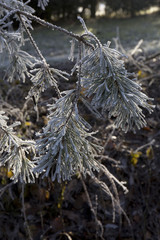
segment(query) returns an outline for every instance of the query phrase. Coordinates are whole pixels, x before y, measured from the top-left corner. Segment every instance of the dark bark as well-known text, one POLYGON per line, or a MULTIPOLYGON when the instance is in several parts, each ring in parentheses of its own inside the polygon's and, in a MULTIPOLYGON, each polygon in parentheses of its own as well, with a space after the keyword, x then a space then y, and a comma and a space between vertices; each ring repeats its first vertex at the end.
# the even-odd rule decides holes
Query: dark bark
POLYGON ((91 18, 95 18, 96 16, 96 12, 97 0, 92 0, 91 3, 91 18))
POLYGON ((135 11, 134 0, 130 0, 130 11, 131 17, 135 17, 135 11))

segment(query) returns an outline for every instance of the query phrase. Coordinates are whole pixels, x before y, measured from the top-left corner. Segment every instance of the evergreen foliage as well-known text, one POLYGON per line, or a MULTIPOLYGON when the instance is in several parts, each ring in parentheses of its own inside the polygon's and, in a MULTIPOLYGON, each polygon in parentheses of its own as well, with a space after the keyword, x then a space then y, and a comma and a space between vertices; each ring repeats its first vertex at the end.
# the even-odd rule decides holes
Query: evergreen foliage
POLYGON ((72 175, 77 173, 79 171, 85 175, 87 172, 93 176, 92 170, 98 170, 98 164, 93 156, 96 154, 96 149, 100 147, 95 144, 91 143, 87 138, 93 138, 91 133, 88 131, 91 127, 78 113, 77 103, 73 104, 76 94, 75 90, 70 90, 61 94, 65 95, 59 99, 55 104, 50 106, 49 110, 51 112, 49 116, 50 120, 48 125, 43 129, 43 133, 38 134, 41 138, 37 141, 38 151, 40 158, 38 166, 35 170, 39 172, 42 172, 43 176, 51 176, 52 182, 57 178, 60 183, 61 180, 70 180, 72 175), (46 170, 43 174, 44 168, 46 170))
MULTIPOLYGON (((20 180, 22 182, 34 182, 36 176, 49 177, 54 181, 56 178, 59 182, 62 180, 70 180, 72 175, 80 171, 85 175, 87 173, 94 177, 93 171, 103 169, 103 165, 94 159, 101 148, 97 143, 90 126, 80 115, 78 108, 78 102, 81 98, 87 107, 99 117, 101 118, 100 109, 103 115, 107 111, 109 117, 115 117, 115 125, 125 131, 139 129, 145 125, 144 115, 141 110, 144 108, 151 112, 154 107, 149 103, 150 99, 141 91, 141 87, 136 83, 136 79, 130 74, 126 70, 120 53, 106 45, 102 45, 101 43, 93 33, 89 32, 82 18, 78 17, 85 31, 82 35, 77 35, 62 28, 47 22, 33 15, 34 9, 28 6, 30 1, 25 2, 16 0, 0 0, 0 12, 1 16, 0 25, 0 39, 1 43, 0 48, 2 54, 6 47, 9 63, 8 69, 4 78, 11 82, 17 79, 23 82, 26 80, 26 76, 31 79, 32 85, 27 98, 34 98, 37 104, 42 91, 44 91, 51 86, 56 90, 57 98, 53 105, 48 106, 50 113, 48 117, 49 121, 46 127, 38 134, 36 143, 32 140, 21 140, 12 129, 18 124, 7 125, 8 118, 6 117, 4 112, 0 111, 0 127, 1 131, 0 146, 0 166, 5 165, 13 172, 12 178, 15 182, 20 180), (62 32, 68 35, 72 40, 70 58, 72 61, 74 57, 74 49, 78 48, 78 55, 76 63, 71 74, 77 73, 77 83, 76 88, 65 92, 60 92, 56 78, 58 77, 69 78, 68 74, 57 69, 50 67, 42 55, 30 32, 33 20, 45 26, 62 32), (20 48, 29 40, 33 45, 39 57, 31 56, 20 48), (19 21, 19 27, 16 31, 12 27, 11 15, 19 21), (85 97, 81 93, 81 87, 84 87, 85 97), (25 39, 24 31, 28 35, 25 39)), ((106 170, 105 171, 112 183, 115 182, 126 188, 106 170)), ((37 5, 44 9, 47 5, 49 0, 39 0, 37 5)))
POLYGON ((152 107, 147 101, 149 100, 147 96, 140 91, 141 89, 139 85, 135 81, 132 75, 128 73, 124 66, 123 61, 119 59, 122 55, 114 49, 109 48, 109 45, 102 45, 104 46, 97 47, 94 51, 90 53, 83 59, 82 66, 82 86, 86 89, 84 94, 88 97, 92 97, 91 105, 95 106, 97 109, 101 109, 102 113, 108 111, 108 117, 115 117, 115 124, 119 127, 126 132, 129 130, 135 130, 145 126, 146 123, 142 111, 141 107, 145 108, 150 112, 152 112, 152 107))
POLYGON ((8 117, 6 117, 4 112, 0 110, 0 130, 2 131, 0 137, 1 135, 0 148, 0 166, 6 165, 8 169, 8 171, 12 171, 13 175, 11 178, 15 182, 19 181, 23 183, 30 183, 35 181, 35 177, 33 171, 35 165, 34 161, 32 161, 29 159, 35 155, 35 144, 33 140, 23 140, 16 136, 16 134, 13 130, 13 128, 19 125, 21 123, 17 122, 16 122, 11 125, 7 126, 7 123, 8 117))

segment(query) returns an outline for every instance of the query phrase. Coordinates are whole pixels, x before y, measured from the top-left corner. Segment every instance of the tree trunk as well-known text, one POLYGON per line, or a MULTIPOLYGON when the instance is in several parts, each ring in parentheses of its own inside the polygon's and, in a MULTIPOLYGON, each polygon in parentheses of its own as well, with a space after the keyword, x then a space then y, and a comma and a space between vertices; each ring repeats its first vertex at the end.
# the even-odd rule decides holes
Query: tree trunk
POLYGON ((95 18, 96 16, 96 10, 97 0, 92 0, 91 3, 91 18, 95 18))
POLYGON ((130 0, 130 13, 132 18, 135 17, 135 11, 134 0, 130 0))

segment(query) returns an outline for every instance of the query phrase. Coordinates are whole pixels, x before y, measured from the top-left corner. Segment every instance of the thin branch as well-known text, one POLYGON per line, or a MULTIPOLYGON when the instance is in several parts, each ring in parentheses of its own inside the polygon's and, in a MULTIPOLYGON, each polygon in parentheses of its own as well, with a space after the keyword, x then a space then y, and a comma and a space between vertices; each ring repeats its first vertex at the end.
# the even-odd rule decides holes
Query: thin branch
POLYGON ((103 235, 103 231, 104 231, 102 223, 98 220, 97 216, 92 204, 87 188, 85 182, 84 182, 82 174, 80 172, 80 179, 82 183, 84 191, 86 195, 87 200, 91 211, 93 214, 95 221, 97 225, 97 228, 99 225, 100 229, 100 233, 98 233, 98 229, 96 229, 96 235, 101 237, 102 240, 104 240, 103 235))
POLYGON ((9 133, 8 134, 7 130, 5 130, 1 125, 0 128, 8 137, 9 133))
POLYGON ((155 139, 154 139, 148 143, 141 146, 136 149, 135 152, 137 152, 141 150, 142 150, 142 149, 154 144, 155 143, 155 139))
MULTIPOLYGON (((26 32, 29 37, 30 40, 38 55, 42 61, 49 75, 51 75, 49 68, 49 66, 46 61, 46 60, 43 56, 41 52, 33 38, 30 32, 22 18, 20 14, 19 15, 20 20, 23 25, 26 32)), ((61 96, 60 90, 57 88, 59 87, 53 86, 58 96, 59 99, 61 96)))
POLYGON ((107 155, 99 154, 101 155, 94 155, 94 157, 99 158, 100 158, 100 161, 108 159, 106 160, 108 160, 116 164, 116 166, 119 166, 120 162, 121 161, 115 160, 117 159, 112 158, 107 155))
POLYGON ((138 80, 139 83, 143 83, 142 82, 151 80, 155 78, 159 78, 160 76, 160 72, 156 72, 156 73, 151 75, 138 80))
POLYGON ((53 24, 41 19, 42 18, 36 17, 36 16, 29 13, 25 11, 22 11, 18 9, 15 9, 6 5, 5 3, 0 3, 0 7, 1 7, 7 10, 12 11, 14 11, 11 13, 16 13, 22 15, 23 15, 34 21, 38 22, 39 24, 52 29, 52 30, 56 30, 60 32, 62 32, 67 35, 78 40, 79 41, 83 42, 86 45, 94 50, 94 46, 83 38, 83 36, 76 34, 74 34, 74 33, 67 30, 59 26, 53 25, 53 24))
POLYGON ((30 229, 28 223, 25 209, 24 196, 24 182, 22 185, 22 194, 21 192, 22 196, 22 210, 24 218, 25 223, 23 224, 25 224, 27 235, 28 233, 29 240, 33 240, 30 229))
POLYGON ((92 33, 90 32, 88 32, 83 34, 82 33, 81 37, 89 37, 95 40, 95 41, 101 49, 102 45, 98 38, 92 33))
POLYGON ((8 184, 7 185, 0 189, 0 197, 3 195, 6 190, 14 184, 14 182, 12 182, 8 184))
POLYGON ((64 125, 61 126, 61 128, 67 125, 71 117, 74 110, 75 106, 79 99, 81 88, 81 68, 82 64, 81 60, 82 56, 82 48, 80 40, 79 42, 79 57, 78 61, 79 61, 78 78, 76 92, 75 96, 72 103, 71 111, 67 119, 66 118, 66 123, 65 121, 64 125))
POLYGON ((30 40, 38 55, 44 64, 47 65, 46 59, 44 58, 41 52, 33 38, 31 34, 24 21, 20 14, 18 14, 20 19, 20 21, 22 24, 30 40))
POLYGON ((147 57, 146 58, 145 62, 148 62, 153 59, 160 56, 160 52, 159 52, 157 53, 156 53, 147 57))
POLYGON ((82 46, 80 40, 79 43, 78 47, 79 51, 79 60, 78 58, 79 62, 78 77, 77 85, 76 98, 76 103, 78 100, 80 95, 81 87, 81 74, 82 60, 81 62, 82 54, 82 46))

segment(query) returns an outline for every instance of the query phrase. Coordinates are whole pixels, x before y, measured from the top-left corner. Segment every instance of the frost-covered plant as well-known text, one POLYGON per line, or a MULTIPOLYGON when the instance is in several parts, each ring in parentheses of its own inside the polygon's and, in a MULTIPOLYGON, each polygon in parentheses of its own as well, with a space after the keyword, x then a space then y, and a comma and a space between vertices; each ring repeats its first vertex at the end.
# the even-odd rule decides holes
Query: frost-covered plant
POLYGON ((48 5, 49 1, 50 0, 38 0, 38 6, 44 10, 46 9, 44 8, 48 5))
POLYGON ((38 151, 40 157, 40 161, 38 165, 35 170, 39 172, 44 176, 50 176, 53 182, 57 178, 60 183, 61 180, 70 180, 72 175, 77 173, 79 171, 85 175, 87 171, 93 177, 93 170, 99 170, 98 164, 93 156, 96 154, 96 150, 100 149, 100 147, 93 143, 89 142, 88 138, 93 138, 92 133, 89 132, 90 125, 78 114, 77 103, 73 104, 76 94, 74 90, 70 90, 61 94, 65 95, 59 99, 55 104, 50 106, 49 124, 43 129, 43 133, 39 134, 41 139, 37 141, 38 151))
POLYGON ((30 71, 33 74, 30 80, 33 84, 33 88, 32 86, 28 94, 27 98, 34 97, 36 102, 38 102, 38 101, 40 94, 50 87, 52 87, 54 88, 59 92, 56 78, 58 77, 62 77, 63 79, 68 80, 66 76, 70 75, 65 72, 54 68, 50 68, 49 65, 43 64, 43 62, 40 68, 37 68, 30 71))
MULTIPOLYGON (((142 92, 140 87, 136 82, 132 75, 127 72, 124 65, 121 54, 107 45, 103 45, 93 33, 89 32, 82 18, 79 19, 84 29, 84 34, 78 35, 45 21, 33 15, 34 9, 28 6, 29 1, 7 0, 0 0, 0 13, 1 17, 0 24, 0 52, 2 52, 7 45, 7 50, 10 61, 6 79, 11 82, 15 79, 25 81, 26 77, 31 80, 32 86, 28 94, 27 98, 34 98, 37 105, 41 93, 50 87, 54 87, 57 97, 54 104, 49 106, 49 121, 46 127, 37 135, 35 160, 37 165, 35 164, 29 151, 34 149, 34 141, 25 141, 18 138, 13 131, 14 125, 7 126, 5 116, 1 113, 0 119, 1 119, 0 127, 3 133, 1 140, 1 165, 6 164, 13 172, 13 178, 15 181, 30 182, 34 181, 34 173, 38 173, 43 177, 51 177, 52 180, 58 179, 58 181, 71 179, 72 175, 79 171, 85 174, 88 173, 93 177, 93 170, 102 170, 103 166, 95 160, 95 156, 100 148, 97 144, 89 125, 79 114, 79 100, 81 99, 91 112, 100 117, 107 111, 109 117, 115 117, 115 125, 125 131, 139 129, 145 125, 145 120, 142 112, 142 108, 146 108, 151 113, 153 106, 149 103, 150 99, 142 92), (30 32, 32 28, 32 20, 44 26, 61 32, 68 35, 71 39, 71 50, 69 58, 72 61, 77 51, 76 62, 70 74, 77 73, 77 81, 76 88, 70 91, 62 92, 59 90, 57 78, 62 77, 68 80, 70 75, 49 66, 33 38, 30 32), (37 57, 30 55, 21 48, 26 41, 30 41, 37 53, 37 57), (12 25, 11 16, 20 22, 18 29, 13 30, 12 25), (80 94, 82 86, 84 94, 80 94), (102 110, 102 115, 98 112, 102 110)), ((116 182, 125 189, 125 187, 106 170, 105 172, 112 183, 115 190, 114 182, 116 182)), ((49 0, 39 0, 37 5, 44 9, 47 5, 49 0)))
POLYGON ((26 79, 26 77, 30 78, 32 76, 28 69, 29 68, 33 69, 35 65, 37 62, 36 58, 32 56, 26 52, 18 48, 20 47, 16 44, 12 49, 9 55, 9 62, 10 60, 9 66, 6 72, 6 76, 5 76, 9 82, 13 82, 15 80, 19 80, 23 82, 24 83, 26 79))
POLYGON ((0 144, 0 166, 6 165, 9 171, 12 171, 13 175, 11 178, 15 182, 19 181, 22 183, 27 183, 34 182, 35 180, 35 175, 33 172, 33 168, 35 168, 35 163, 29 159, 34 156, 35 152, 35 142, 32 140, 23 140, 16 136, 15 131, 14 133, 13 128, 19 125, 21 123, 17 122, 16 122, 11 125, 7 126, 7 123, 8 117, 5 116, 3 111, 0 111, 0 135, 1 139, 0 144))
POLYGON ((142 108, 146 108, 151 114, 153 106, 147 102, 150 100, 145 94, 141 92, 141 88, 139 84, 137 84, 132 74, 128 73, 124 66, 124 62, 120 58, 122 55, 114 49, 109 48, 109 44, 101 46, 97 46, 97 48, 82 59, 82 86, 86 89, 84 94, 88 97, 92 97, 91 104, 97 108, 102 110, 102 113, 108 111, 108 118, 115 117, 115 125, 125 131, 140 129, 146 125, 143 112, 142 114, 142 108))

